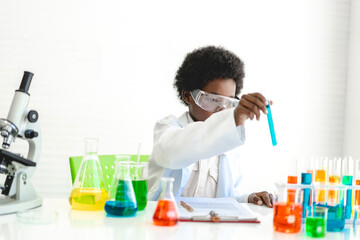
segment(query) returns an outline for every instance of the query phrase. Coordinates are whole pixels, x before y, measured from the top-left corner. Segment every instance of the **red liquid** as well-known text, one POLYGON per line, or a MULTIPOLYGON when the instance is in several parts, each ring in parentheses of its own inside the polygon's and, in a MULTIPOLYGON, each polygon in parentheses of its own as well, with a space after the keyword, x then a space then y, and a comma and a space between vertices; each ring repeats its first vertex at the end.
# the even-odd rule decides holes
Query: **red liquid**
POLYGON ((274 206, 274 213, 273 226, 275 231, 289 233, 296 233, 300 231, 301 227, 302 208, 302 204, 298 203, 275 203, 274 206))
POLYGON ((175 203, 171 201, 167 200, 160 200, 159 199, 158 204, 153 217, 154 224, 160 226, 172 226, 178 223, 178 214, 175 203))

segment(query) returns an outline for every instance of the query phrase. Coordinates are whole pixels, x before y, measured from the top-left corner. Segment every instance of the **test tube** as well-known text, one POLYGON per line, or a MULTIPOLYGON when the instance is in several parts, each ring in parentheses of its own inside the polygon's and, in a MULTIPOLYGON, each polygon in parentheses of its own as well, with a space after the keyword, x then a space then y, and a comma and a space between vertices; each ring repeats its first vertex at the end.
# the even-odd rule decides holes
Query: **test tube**
MULTIPOLYGON (((356 186, 360 186, 360 159, 357 159, 355 162, 355 184, 356 186)), ((360 205, 360 190, 356 190, 355 193, 355 205, 358 206, 360 205)))
MULTIPOLYGON (((325 157, 315 158, 315 166, 314 173, 315 171, 314 181, 316 185, 325 185, 326 183, 326 174, 328 159, 325 157)), ((326 205, 326 190, 321 188, 317 188, 320 190, 316 191, 315 200, 316 204, 321 205, 326 205)))
MULTIPOLYGON (((337 157, 329 159, 328 164, 328 179, 329 185, 338 185, 340 184, 341 168, 341 158, 335 158, 337 157)), ((328 193, 328 203, 331 202, 329 203, 335 202, 338 197, 339 191, 333 190, 329 190, 328 193)))
POLYGON ((268 104, 266 106, 268 112, 267 116, 269 128, 272 142, 272 145, 275 146, 277 145, 277 143, 274 127, 273 122, 272 115, 270 107, 270 101, 268 101, 268 104))
MULTIPOLYGON (((305 158, 298 158, 299 174, 300 172, 301 178, 301 184, 310 186, 312 182, 312 176, 310 166, 310 160, 305 158)), ((307 211, 310 209, 311 205, 311 189, 309 188, 304 188, 303 191, 303 215, 302 213, 303 218, 306 218, 307 214, 307 211)))
MULTIPOLYGON (((295 158, 291 159, 290 160, 288 163, 288 170, 287 183, 290 184, 297 184, 298 182, 298 177, 297 164, 298 166, 297 159, 295 158)), ((293 190, 288 190, 288 202, 293 202, 294 193, 293 190)))
MULTIPOLYGON (((342 184, 348 186, 352 186, 353 182, 353 159, 350 157, 344 157, 346 158, 342 159, 342 184)), ((350 219, 352 214, 352 191, 351 189, 347 189, 346 194, 345 217, 345 219, 350 219)))

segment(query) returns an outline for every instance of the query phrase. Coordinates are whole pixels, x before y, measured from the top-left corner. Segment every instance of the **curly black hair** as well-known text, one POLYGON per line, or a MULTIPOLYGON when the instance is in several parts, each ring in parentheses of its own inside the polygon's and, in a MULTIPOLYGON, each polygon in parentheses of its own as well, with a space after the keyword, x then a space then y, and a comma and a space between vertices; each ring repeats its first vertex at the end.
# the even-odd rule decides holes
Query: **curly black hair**
POLYGON ((244 70, 244 64, 239 57, 238 57, 233 53, 221 47, 207 46, 195 50, 187 54, 182 64, 177 71, 173 86, 177 90, 179 99, 186 105, 188 104, 182 99, 182 91, 191 91, 197 89, 201 89, 207 85, 210 82, 216 79, 233 79, 236 84, 236 90, 235 94, 238 95, 243 87, 243 79, 245 75, 244 70))

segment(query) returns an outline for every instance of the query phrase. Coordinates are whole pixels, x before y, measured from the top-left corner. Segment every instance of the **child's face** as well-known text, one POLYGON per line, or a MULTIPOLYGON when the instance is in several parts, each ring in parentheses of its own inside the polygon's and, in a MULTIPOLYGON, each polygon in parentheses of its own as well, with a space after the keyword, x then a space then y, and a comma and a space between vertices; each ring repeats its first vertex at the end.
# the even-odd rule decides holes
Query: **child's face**
MULTIPOLYGON (((214 80, 208 83, 205 87, 200 90, 202 90, 206 92, 224 96, 234 98, 235 96, 236 88, 236 84, 234 80, 232 79, 214 79, 214 80)), ((186 102, 188 103, 190 115, 193 119, 195 121, 204 121, 213 114, 213 112, 209 112, 203 109, 197 105, 191 95, 189 93, 189 98, 186 102)))

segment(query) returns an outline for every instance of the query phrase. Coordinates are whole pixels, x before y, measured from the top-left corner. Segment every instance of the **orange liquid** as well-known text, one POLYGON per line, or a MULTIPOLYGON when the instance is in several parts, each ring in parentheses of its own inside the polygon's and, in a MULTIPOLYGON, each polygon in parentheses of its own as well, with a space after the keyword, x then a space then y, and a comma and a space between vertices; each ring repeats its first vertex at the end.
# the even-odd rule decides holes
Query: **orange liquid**
POLYGON ((160 226, 172 226, 178 223, 178 214, 177 210, 176 205, 173 201, 167 200, 159 200, 153 218, 154 224, 160 226))
MULTIPOLYGON (((331 203, 336 203, 336 202, 338 198, 339 191, 333 190, 329 190, 328 193, 328 201, 331 203)), ((340 177, 338 176, 329 176, 329 183, 335 184, 339 184, 340 182, 340 177)))
MULTIPOLYGON (((326 171, 324 170, 315 170, 315 182, 325 183, 326 177, 326 171)), ((324 203, 326 198, 326 190, 319 190, 316 194, 316 202, 320 203, 324 203)))
MULTIPOLYGON (((355 205, 360 205, 360 190, 356 190, 355 193, 355 205)), ((356 180, 356 185, 360 185, 360 180, 356 180)))
MULTIPOLYGON (((295 200, 295 196, 296 190, 288 190, 288 194, 287 199, 288 202, 294 202, 295 200)), ((297 184, 297 176, 288 176, 288 183, 291 184, 297 184)))
POLYGON ((300 231, 301 227, 302 208, 302 204, 298 203, 275 203, 274 206, 274 212, 273 227, 275 231, 289 233, 296 233, 300 231))

